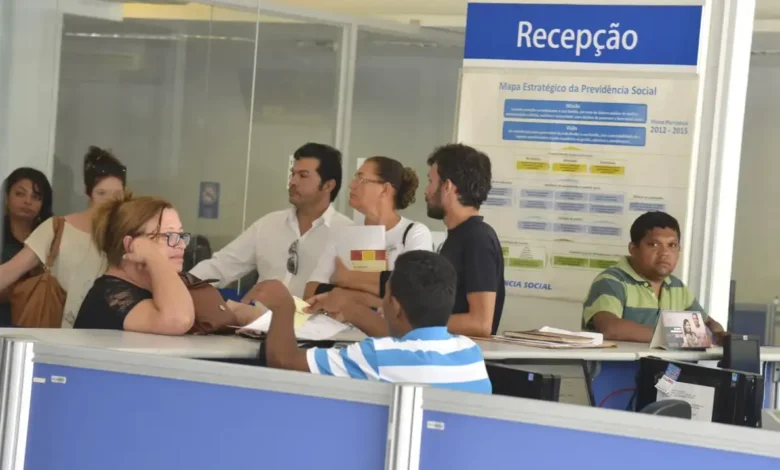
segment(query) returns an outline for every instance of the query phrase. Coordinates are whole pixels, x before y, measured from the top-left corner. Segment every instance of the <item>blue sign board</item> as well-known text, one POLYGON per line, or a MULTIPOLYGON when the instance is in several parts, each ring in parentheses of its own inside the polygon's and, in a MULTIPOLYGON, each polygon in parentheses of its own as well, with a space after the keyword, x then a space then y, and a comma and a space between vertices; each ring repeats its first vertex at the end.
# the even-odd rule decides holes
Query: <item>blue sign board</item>
POLYGON ((199 208, 199 218, 208 219, 219 219, 220 188, 220 182, 201 182, 200 185, 199 208))
POLYGON ((676 66, 696 66, 698 59, 702 12, 702 6, 688 6, 537 4, 469 3, 464 59, 513 61, 676 66))

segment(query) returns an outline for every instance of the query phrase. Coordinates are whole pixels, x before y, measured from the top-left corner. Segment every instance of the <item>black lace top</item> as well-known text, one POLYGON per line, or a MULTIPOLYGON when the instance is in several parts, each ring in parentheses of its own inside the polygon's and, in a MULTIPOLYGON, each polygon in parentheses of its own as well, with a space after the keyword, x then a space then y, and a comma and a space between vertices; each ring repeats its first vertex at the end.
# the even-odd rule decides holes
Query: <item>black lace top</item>
POLYGON ((124 321, 129 312, 141 301, 154 298, 151 292, 122 279, 108 275, 103 275, 95 281, 85 298, 81 306, 73 328, 92 329, 105 329, 124 330, 124 321))

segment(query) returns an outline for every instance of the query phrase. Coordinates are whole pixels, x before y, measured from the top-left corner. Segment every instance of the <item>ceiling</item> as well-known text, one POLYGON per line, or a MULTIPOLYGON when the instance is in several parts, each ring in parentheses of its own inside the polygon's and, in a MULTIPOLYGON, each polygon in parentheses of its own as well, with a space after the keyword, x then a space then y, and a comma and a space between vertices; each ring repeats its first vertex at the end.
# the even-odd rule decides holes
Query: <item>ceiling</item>
MULTIPOLYGON (((465 23, 467 0, 273 0, 277 3, 300 6, 317 10, 325 10, 338 13, 384 19, 407 23, 418 23, 425 26, 438 27, 463 27, 465 23)), ((125 16, 153 17, 157 16, 162 18, 179 16, 179 12, 199 13, 208 8, 202 0, 136 0, 136 4, 129 0, 101 0, 107 3, 123 3, 125 7, 125 16)), ((756 29, 760 31, 780 31, 780 0, 757 0, 756 18, 757 22, 756 29)), ((218 9, 223 10, 224 16, 230 17, 239 12, 218 9)))
MULTIPOLYGON (((429 26, 461 26, 465 24, 465 19, 467 0, 277 0, 284 3, 329 10, 344 13, 398 20, 406 22, 417 21, 429 26)), ((756 20, 780 20, 780 0, 757 0, 756 20)))
MULTIPOLYGON (((277 0, 282 3, 293 4, 351 14, 380 17, 402 20, 418 20, 424 24, 428 22, 439 23, 450 22, 451 27, 465 24, 465 19, 467 0, 277 0)), ((756 18, 760 20, 771 19, 780 19, 780 0, 757 0, 756 18)))

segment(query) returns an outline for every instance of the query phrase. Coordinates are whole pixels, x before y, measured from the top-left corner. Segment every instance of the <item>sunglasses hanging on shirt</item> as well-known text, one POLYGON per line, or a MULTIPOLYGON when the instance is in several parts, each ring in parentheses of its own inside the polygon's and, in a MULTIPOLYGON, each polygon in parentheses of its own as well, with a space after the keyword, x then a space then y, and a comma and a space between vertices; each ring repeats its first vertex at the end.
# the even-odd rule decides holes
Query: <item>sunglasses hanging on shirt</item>
POLYGON ((297 250, 299 242, 299 240, 295 240, 290 246, 288 250, 287 271, 293 275, 297 275, 298 267, 298 254, 297 250))

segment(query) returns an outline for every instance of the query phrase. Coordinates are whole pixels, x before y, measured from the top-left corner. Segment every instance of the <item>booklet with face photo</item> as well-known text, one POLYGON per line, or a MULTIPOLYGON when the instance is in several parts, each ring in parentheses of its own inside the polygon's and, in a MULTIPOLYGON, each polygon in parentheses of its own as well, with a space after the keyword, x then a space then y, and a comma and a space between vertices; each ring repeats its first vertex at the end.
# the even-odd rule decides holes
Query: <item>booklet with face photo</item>
POLYGON ((661 311, 659 317, 650 346, 651 348, 672 349, 705 349, 712 346, 712 338, 704 322, 703 316, 698 312, 683 312, 661 311))

